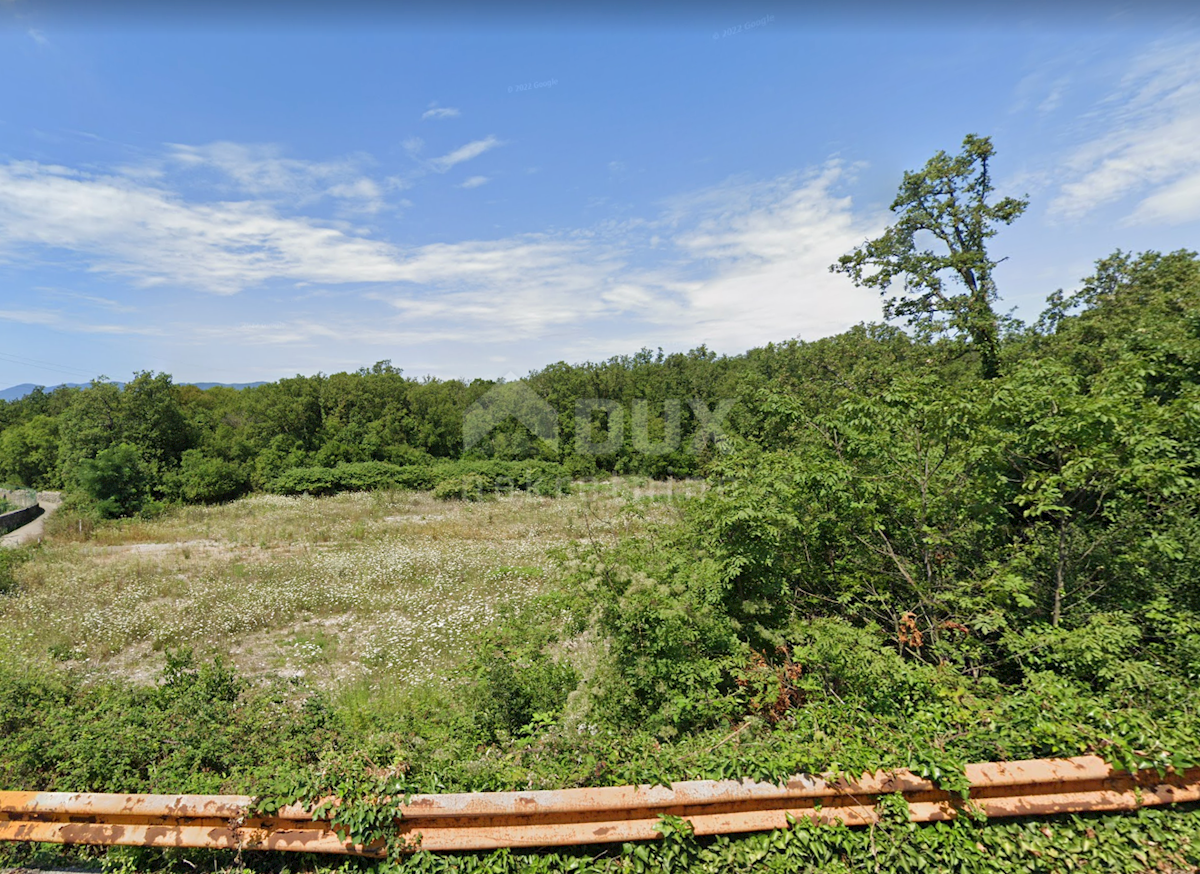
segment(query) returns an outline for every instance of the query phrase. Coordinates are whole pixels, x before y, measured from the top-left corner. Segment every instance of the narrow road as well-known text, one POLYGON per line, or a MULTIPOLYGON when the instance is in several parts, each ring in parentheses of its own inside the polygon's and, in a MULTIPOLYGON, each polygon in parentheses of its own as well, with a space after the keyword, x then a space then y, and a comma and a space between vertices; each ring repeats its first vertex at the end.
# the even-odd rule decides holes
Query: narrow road
POLYGON ((45 512, 28 524, 16 529, 0 538, 0 547, 15 547, 31 542, 40 541, 43 537, 45 520, 61 505, 61 494, 57 492, 38 492, 38 503, 44 508, 45 512))

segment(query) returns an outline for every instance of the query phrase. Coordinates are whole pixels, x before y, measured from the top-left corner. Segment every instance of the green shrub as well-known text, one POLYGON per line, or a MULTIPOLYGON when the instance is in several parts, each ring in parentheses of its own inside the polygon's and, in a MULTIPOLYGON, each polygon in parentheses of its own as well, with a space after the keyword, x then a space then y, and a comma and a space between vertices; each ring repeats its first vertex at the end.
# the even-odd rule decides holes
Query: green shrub
POLYGON ((226 460, 206 456, 199 450, 188 450, 183 453, 179 471, 175 475, 177 494, 187 503, 214 503, 233 499, 245 493, 250 486, 250 477, 242 466, 226 460))
POLYGON ((267 447, 259 452, 253 463, 252 484, 255 488, 261 488, 275 491, 273 485, 276 479, 286 471, 307 466, 309 462, 309 455, 295 438, 282 434, 275 436, 267 447))
POLYGON ((750 659, 750 649, 738 636, 736 623, 705 595, 714 584, 712 563, 691 562, 686 570, 672 567, 673 554, 633 549, 581 563, 575 583, 597 602, 597 628, 607 641, 607 654, 596 678, 596 718, 612 725, 637 724, 666 737, 711 726, 735 714, 739 708, 736 683, 737 670, 750 659))
POLYGON ((553 660, 541 651, 513 652, 498 646, 478 656, 475 665, 475 697, 472 703, 476 722, 489 740, 495 740, 501 731, 512 737, 539 723, 553 725, 561 716, 569 695, 578 685, 579 675, 568 663, 553 660))
POLYGON ((296 495, 300 494, 325 495, 332 494, 340 490, 334 469, 319 467, 304 467, 287 470, 276 478, 271 491, 285 495, 296 495))
POLYGON ((467 473, 456 476, 451 476, 438 480, 433 489, 433 497, 440 499, 458 499, 470 501, 477 501, 483 499, 485 490, 489 485, 488 479, 482 475, 474 473, 467 473))
POLYGON ((368 491, 378 489, 395 488, 398 484, 398 477, 403 468, 394 464, 378 461, 343 463, 334 468, 333 476, 334 480, 341 490, 354 491, 368 491))
POLYGON ((434 490, 437 497, 479 500, 485 493, 523 490, 545 496, 565 495, 569 490, 569 477, 564 467, 552 462, 526 461, 467 460, 401 466, 379 461, 344 463, 334 467, 299 467, 286 471, 274 480, 271 490, 280 494, 300 494, 325 495, 343 491, 360 491, 391 488, 434 490))
POLYGON ((414 490, 425 490, 432 489, 439 479, 437 471, 445 465, 421 464, 417 464, 401 467, 396 477, 396 487, 414 490))

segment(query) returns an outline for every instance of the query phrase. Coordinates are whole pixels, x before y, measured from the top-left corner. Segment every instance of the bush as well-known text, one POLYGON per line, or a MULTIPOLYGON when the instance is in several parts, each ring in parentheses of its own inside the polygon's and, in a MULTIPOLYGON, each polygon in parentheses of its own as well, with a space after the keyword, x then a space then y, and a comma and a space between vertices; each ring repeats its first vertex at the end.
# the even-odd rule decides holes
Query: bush
POLYGON ((300 767, 314 760, 327 738, 328 712, 317 699, 298 706, 264 690, 253 690, 223 661, 198 663, 189 651, 169 652, 159 685, 148 687, 105 682, 84 683, 74 675, 0 664, 0 783, 32 790, 124 792, 219 792, 233 774, 246 775, 270 761, 279 769, 300 767))
POLYGON ((545 497, 568 493, 570 478, 565 467, 552 462, 475 460, 405 465, 401 466, 377 461, 347 463, 332 467, 299 467, 286 471, 274 480, 271 490, 277 493, 291 495, 300 494, 325 495, 343 491, 365 491, 390 488, 433 490, 436 497, 478 500, 487 492, 528 491, 545 497))
POLYGON ((366 491, 404 486, 403 475, 405 468, 385 462, 372 461, 341 464, 335 467, 309 467, 293 468, 280 475, 273 484, 272 491, 282 494, 303 494, 324 495, 344 491, 366 491))
POLYGON ((474 476, 483 479, 482 490, 500 493, 515 491, 525 491, 544 496, 555 496, 568 493, 571 476, 565 466, 552 462, 532 461, 465 460, 438 465, 432 471, 435 485, 443 480, 474 476))
POLYGON ((582 562, 577 569, 577 584, 599 602, 598 628, 607 641, 607 653, 597 677, 595 717, 614 726, 640 725, 667 738, 679 732, 707 728, 735 714, 738 709, 736 674, 752 655, 746 644, 738 638, 736 624, 705 592, 714 588, 714 568, 711 562, 691 562, 686 569, 671 566, 674 559, 691 558, 659 552, 639 555, 635 549, 621 554, 619 550, 600 561, 582 562))
POLYGON ((398 477, 402 468, 394 464, 377 461, 367 461, 364 462, 343 463, 336 466, 333 474, 334 480, 342 490, 363 491, 397 487, 398 477))
POLYGON ((497 646, 494 650, 481 654, 476 661, 475 697, 472 702, 476 723, 490 740, 494 740, 503 732, 512 737, 540 722, 555 722, 561 716, 570 693, 578 686, 579 676, 569 664, 555 661, 540 651, 520 652, 497 646))
POLYGON ((323 495, 332 494, 340 490, 334 469, 319 467, 302 467, 289 470, 280 475, 273 483, 272 491, 285 495, 296 495, 306 493, 314 495, 323 495))
POLYGON ((212 503, 231 500, 246 492, 250 484, 248 474, 242 466, 225 460, 206 456, 200 450, 187 450, 183 454, 180 468, 176 475, 176 491, 181 499, 190 503, 212 503))
POLYGON ((396 485, 400 488, 415 490, 425 490, 432 489, 438 481, 438 469, 445 465, 419 464, 402 467, 396 478, 396 485))
POLYGON ((471 501, 477 501, 483 499, 484 491, 489 485, 487 478, 479 474, 468 473, 458 476, 447 477, 438 481, 433 490, 433 497, 440 499, 459 499, 471 501))
POLYGON ((293 469, 307 466, 309 457, 298 440, 286 435, 281 434, 274 437, 268 446, 259 453, 253 464, 252 485, 256 488, 272 490, 274 481, 283 473, 293 469))

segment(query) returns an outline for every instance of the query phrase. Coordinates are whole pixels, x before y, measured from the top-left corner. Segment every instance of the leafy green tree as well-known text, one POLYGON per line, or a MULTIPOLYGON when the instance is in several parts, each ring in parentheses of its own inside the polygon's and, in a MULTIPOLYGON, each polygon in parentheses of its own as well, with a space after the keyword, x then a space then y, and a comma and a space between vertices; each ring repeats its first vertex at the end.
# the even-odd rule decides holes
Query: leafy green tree
POLYGON ((119 387, 105 377, 99 377, 72 397, 59 422, 59 463, 60 477, 66 485, 73 485, 81 463, 85 460, 94 458, 102 451, 123 440, 122 394, 119 387))
POLYGON ((1114 372, 1085 389, 1078 376, 1056 361, 1026 361, 994 394, 992 405, 1008 467, 1006 478, 1020 487, 1012 502, 1021 512, 1021 530, 1013 545, 1013 571, 1029 575, 1045 594, 1036 611, 1058 627, 1076 601, 1080 622, 1097 609, 1136 609, 1150 599, 1154 587, 1150 577, 1166 556, 1182 557, 1184 548, 1177 540, 1175 516, 1194 512, 1195 475, 1189 470, 1195 433, 1176 417, 1170 406, 1146 401, 1143 381, 1133 374, 1114 372))
POLYGON ((264 447, 276 437, 283 435, 297 440, 306 451, 314 451, 320 446, 323 421, 321 402, 321 388, 326 377, 319 375, 311 378, 299 376, 245 390, 244 402, 252 432, 264 447))
POLYGON ((133 380, 125 385, 122 393, 121 428, 123 438, 139 447, 143 456, 157 474, 178 464, 181 454, 191 443, 188 426, 178 396, 178 389, 174 386, 170 375, 165 373, 153 374, 145 370, 136 374, 133 380))
POLYGON ((1000 373, 1000 323, 992 304, 998 298, 992 272, 998 263, 987 252, 987 240, 996 234, 996 223, 1010 224, 1026 210, 1028 200, 1007 197, 991 205, 987 200, 993 189, 988 165, 994 151, 990 138, 969 135, 964 139, 962 154, 952 157, 940 150, 919 172, 906 172, 891 209, 899 219, 879 237, 843 256, 829 269, 848 274, 857 285, 877 288, 886 295, 894 279, 904 277, 903 291, 885 298, 884 312, 887 318, 903 317, 911 324, 927 330, 947 327, 968 337, 980 356, 982 376, 991 379, 1000 373), (943 278, 947 275, 966 290, 954 293, 943 278), (938 250, 919 247, 930 236, 938 243, 938 250))
POLYGON ((706 548, 727 574, 729 609, 742 624, 749 639, 766 641, 786 623, 789 609, 818 614, 827 612, 891 629, 897 640, 919 639, 928 646, 908 645, 914 656, 938 659, 946 654, 942 644, 960 632, 947 632, 943 624, 992 611, 1008 596, 989 572, 989 562, 1004 546, 1007 534, 1006 487, 997 474, 1001 459, 989 428, 971 397, 941 391, 935 375, 899 375, 876 396, 851 397, 824 410, 806 409, 806 404, 783 395, 763 399, 787 425, 790 446, 768 453, 751 446, 714 466, 719 483, 701 501, 696 517, 706 548))
POLYGON ((132 515, 142 508, 148 496, 148 476, 138 448, 128 443, 120 443, 101 451, 92 459, 85 459, 80 463, 76 478, 80 490, 94 502, 97 511, 102 517, 109 518, 132 515))
POLYGON ((176 478, 178 494, 185 501, 191 503, 211 503, 233 499, 244 493, 249 488, 249 476, 242 466, 229 461, 204 455, 200 450, 185 450, 176 478))
POLYGON ((1039 323, 1035 354, 1013 371, 1011 381, 994 397, 997 418, 1006 420, 1006 451, 1012 465, 1010 475, 1021 482, 1020 506, 1029 527, 1015 559, 1044 582, 1051 621, 1056 625, 1075 613, 1106 609, 1138 611, 1156 599, 1195 610, 1194 580, 1198 572, 1196 483, 1200 470, 1195 447, 1200 444, 1200 422, 1194 413, 1200 392, 1200 260, 1193 252, 1127 254, 1120 251, 1098 262, 1096 271, 1073 296, 1056 293, 1039 323))
POLYGON ((1068 360, 1074 370, 1089 379, 1131 356, 1143 363, 1148 390, 1159 398, 1173 398, 1200 382, 1200 259, 1195 252, 1181 250, 1164 255, 1152 250, 1136 256, 1120 251, 1097 262, 1095 274, 1085 279, 1079 291, 1069 295, 1059 291, 1051 295, 1035 330, 1041 335, 1036 351, 1068 360))
POLYGON ((252 484, 257 488, 265 489, 281 474, 292 469, 303 467, 308 463, 309 457, 300 442, 291 436, 281 434, 274 437, 268 446, 259 453, 254 463, 254 471, 252 475, 252 484))
POLYGON ((463 417, 469 404, 487 391, 491 384, 477 379, 476 384, 470 387, 458 380, 441 381, 428 379, 411 387, 409 397, 413 416, 409 443, 436 457, 456 457, 461 453, 463 417))
POLYGON ((23 424, 6 428, 0 436, 0 478, 15 484, 36 488, 54 488, 61 485, 58 475, 58 463, 59 424, 57 419, 46 415, 38 415, 23 424))

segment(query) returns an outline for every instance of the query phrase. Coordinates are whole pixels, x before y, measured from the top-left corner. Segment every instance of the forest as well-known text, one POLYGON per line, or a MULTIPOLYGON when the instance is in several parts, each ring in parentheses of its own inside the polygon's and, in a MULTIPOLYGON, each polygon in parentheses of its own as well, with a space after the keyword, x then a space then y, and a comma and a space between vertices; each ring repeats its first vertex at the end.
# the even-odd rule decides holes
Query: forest
MULTIPOLYGON (((1200 756, 1200 258, 1193 251, 1109 254, 1073 293, 1056 292, 1032 324, 1001 316, 987 258, 916 264, 903 224, 833 266, 888 293, 888 271, 910 275, 887 312, 908 324, 864 324, 829 338, 773 344, 741 354, 643 352, 598 363, 548 365, 523 381, 558 414, 555 446, 511 420, 464 451, 463 416, 496 382, 409 379, 385 361, 354 373, 297 377, 241 391, 176 386, 167 374, 139 373, 121 389, 99 379, 86 389, 39 392, 0 408, 0 478, 13 485, 67 490, 61 524, 117 525, 260 491, 288 495, 413 488, 486 502, 527 482, 599 480, 614 475, 703 480, 673 515, 630 535, 563 548, 558 578, 531 604, 479 633, 473 656, 456 670, 457 696, 417 686, 376 700, 286 695, 243 681, 223 663, 176 651, 155 686, 85 680, 68 672, 0 666, 0 784, 30 788, 249 792, 279 803, 335 789, 369 799, 383 791, 480 790, 751 776, 775 781, 793 773, 908 766, 953 788, 965 762, 1096 754, 1122 767, 1192 768, 1200 756), (729 399, 723 436, 698 442, 697 398, 711 409, 729 399), (621 415, 623 440, 600 454, 579 453, 578 427, 611 434, 621 415), (678 402, 681 437, 670 451, 646 453, 638 435, 668 442, 670 402, 678 402), (947 267, 965 277, 962 299, 952 299, 936 275, 947 267), (597 397, 618 403, 579 421, 577 402, 597 397)), ((634 854, 536 853, 399 861, 415 870, 667 870, 678 852, 691 870, 1071 870, 1080 858, 1106 870, 1194 870, 1200 862, 1200 814, 1194 805, 1121 817, 1074 817, 991 826, 967 821, 866 833, 796 829, 787 854, 764 838, 677 843, 634 854)), ((5 565, 7 597, 19 598, 35 555, 5 565)), ((1015 219, 1022 203, 1002 200, 974 228, 1015 219)), ((151 864, 180 867, 169 853, 151 864)))
POLYGON ((336 469, 349 484, 393 481, 402 467, 423 482, 416 469, 443 468, 450 462, 496 462, 479 470, 507 469, 504 462, 542 462, 560 466, 565 477, 631 473, 660 477, 697 475, 712 452, 691 452, 698 421, 688 400, 734 398, 749 379, 764 378, 797 356, 796 343, 733 358, 719 357, 703 347, 671 356, 646 350, 597 364, 554 364, 522 380, 558 413, 558 447, 552 447, 511 418, 463 452, 464 418, 473 404, 502 383, 490 380, 412 380, 385 361, 352 373, 295 377, 243 390, 175 385, 169 374, 141 372, 122 386, 100 379, 83 389, 39 390, 0 407, 0 480, 16 486, 71 490, 93 512, 105 518, 146 512, 168 503, 202 503, 229 500, 253 490, 286 493, 337 491, 336 469), (644 410, 643 431, 621 426, 620 445, 605 446, 610 427, 605 410, 596 410, 595 437, 580 454, 575 436, 578 401, 615 401, 625 417, 644 410), (635 444, 639 432, 669 451, 645 452, 635 444), (673 449, 663 442, 669 424, 680 435, 673 449))

